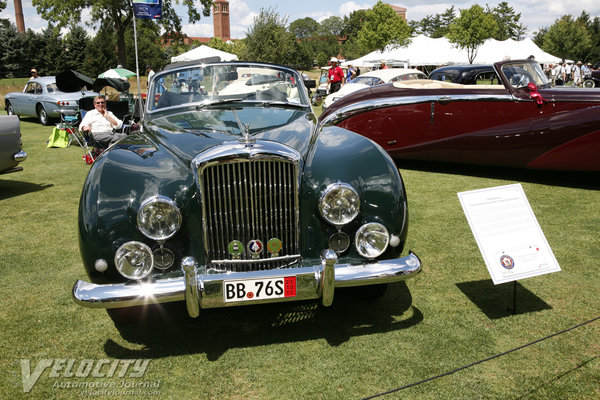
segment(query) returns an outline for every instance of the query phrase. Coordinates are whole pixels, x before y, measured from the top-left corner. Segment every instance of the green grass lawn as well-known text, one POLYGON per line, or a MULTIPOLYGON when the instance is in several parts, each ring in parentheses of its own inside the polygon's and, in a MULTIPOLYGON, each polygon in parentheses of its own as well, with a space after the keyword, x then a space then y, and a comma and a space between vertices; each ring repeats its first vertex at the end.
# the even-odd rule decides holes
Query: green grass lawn
MULTIPOLYGON (((337 291, 332 308, 324 309, 311 302, 203 311, 198 319, 187 319, 184 304, 164 307, 165 318, 154 317, 138 328, 117 329, 105 311, 81 308, 71 300, 71 288, 76 279, 85 279, 77 243, 77 209, 81 187, 89 167, 83 163, 81 148, 51 149, 45 147, 51 129, 28 119, 21 122, 24 146, 29 155, 22 172, 0 176, 0 399, 156 398, 181 399, 359 399, 398 388, 454 369, 528 343, 600 315, 600 261, 598 255, 600 216, 600 182, 597 175, 529 172, 507 169, 399 163, 409 198, 410 225, 407 246, 421 257, 425 271, 415 279, 392 287, 381 299, 369 302, 354 298, 351 292, 337 291), (505 309, 512 303, 512 284, 493 286, 457 198, 457 192, 520 182, 563 271, 518 282, 518 312, 514 316, 505 309), (28 394, 23 392, 21 359, 30 360, 31 372, 42 359, 103 360, 150 359, 146 374, 130 382, 159 385, 144 393, 137 392, 88 396, 79 389, 63 387, 67 383, 105 382, 120 385, 123 378, 54 376, 50 367, 43 372, 28 394)), ((600 397, 600 320, 454 374, 381 397, 393 399, 594 399, 600 397)))

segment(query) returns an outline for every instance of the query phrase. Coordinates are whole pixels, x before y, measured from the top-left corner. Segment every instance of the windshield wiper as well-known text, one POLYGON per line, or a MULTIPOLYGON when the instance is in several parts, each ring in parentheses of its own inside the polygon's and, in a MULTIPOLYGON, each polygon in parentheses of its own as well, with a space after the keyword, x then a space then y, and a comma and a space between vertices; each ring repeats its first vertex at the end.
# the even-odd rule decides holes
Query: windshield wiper
POLYGON ((242 101, 245 99, 241 98, 231 98, 229 99, 222 99, 205 102, 196 105, 196 109, 199 110, 209 108, 215 106, 231 103, 236 102, 242 101))
POLYGON ((262 100, 257 102, 263 106, 266 107, 279 107, 283 108, 288 107, 298 108, 302 109, 307 107, 307 105, 296 103, 281 101, 266 101, 262 100))

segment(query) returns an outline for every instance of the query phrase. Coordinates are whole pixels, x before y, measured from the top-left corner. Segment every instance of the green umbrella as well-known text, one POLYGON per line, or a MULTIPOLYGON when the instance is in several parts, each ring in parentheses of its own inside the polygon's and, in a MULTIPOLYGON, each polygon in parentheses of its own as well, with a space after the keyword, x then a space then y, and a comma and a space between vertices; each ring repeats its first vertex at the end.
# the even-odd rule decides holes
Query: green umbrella
POLYGON ((106 71, 102 73, 97 77, 100 78, 113 78, 117 79, 124 78, 128 78, 134 76, 136 76, 136 73, 131 71, 124 68, 114 68, 106 71))

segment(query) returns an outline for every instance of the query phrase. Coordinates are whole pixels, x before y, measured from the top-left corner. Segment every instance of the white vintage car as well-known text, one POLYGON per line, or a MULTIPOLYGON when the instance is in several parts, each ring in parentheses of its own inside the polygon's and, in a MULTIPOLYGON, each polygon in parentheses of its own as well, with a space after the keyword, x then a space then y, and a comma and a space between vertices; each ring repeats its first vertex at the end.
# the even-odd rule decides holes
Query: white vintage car
POLYGON ((427 76, 419 70, 406 68, 394 68, 390 69, 380 69, 362 74, 350 82, 343 85, 339 91, 328 95, 325 99, 323 104, 323 108, 327 108, 335 101, 344 96, 362 89, 376 85, 388 83, 405 80, 422 79, 427 79, 427 76))

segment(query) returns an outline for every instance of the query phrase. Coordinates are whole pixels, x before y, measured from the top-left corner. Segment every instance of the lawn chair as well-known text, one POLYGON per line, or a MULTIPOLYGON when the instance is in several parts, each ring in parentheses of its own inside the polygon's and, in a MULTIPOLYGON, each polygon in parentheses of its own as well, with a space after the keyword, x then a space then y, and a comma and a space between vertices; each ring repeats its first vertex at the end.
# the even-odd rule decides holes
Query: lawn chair
POLYGON ((84 132, 80 131, 78 127, 80 120, 79 112, 72 110, 63 110, 60 112, 61 116, 61 123, 57 124, 57 128, 67 132, 69 139, 68 146, 75 140, 84 151, 83 159, 87 164, 91 164, 95 159, 89 145, 88 146, 89 138, 84 132))

